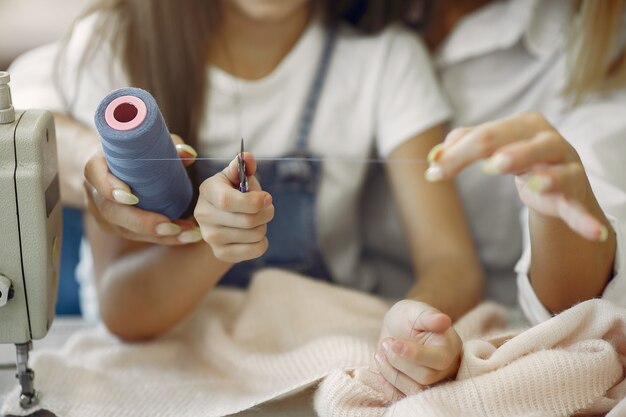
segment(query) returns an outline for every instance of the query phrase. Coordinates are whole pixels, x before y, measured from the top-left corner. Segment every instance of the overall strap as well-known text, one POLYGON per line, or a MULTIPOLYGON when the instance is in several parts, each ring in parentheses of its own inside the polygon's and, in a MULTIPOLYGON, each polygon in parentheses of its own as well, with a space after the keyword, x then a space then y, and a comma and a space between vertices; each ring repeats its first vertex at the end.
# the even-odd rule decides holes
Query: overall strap
POLYGON ((316 110, 328 70, 333 50, 336 43, 337 27, 334 25, 329 25, 326 30, 326 37, 323 51, 318 64, 314 79, 309 91, 305 104, 298 129, 296 140, 296 151, 304 153, 307 151, 310 132, 315 116, 316 110))

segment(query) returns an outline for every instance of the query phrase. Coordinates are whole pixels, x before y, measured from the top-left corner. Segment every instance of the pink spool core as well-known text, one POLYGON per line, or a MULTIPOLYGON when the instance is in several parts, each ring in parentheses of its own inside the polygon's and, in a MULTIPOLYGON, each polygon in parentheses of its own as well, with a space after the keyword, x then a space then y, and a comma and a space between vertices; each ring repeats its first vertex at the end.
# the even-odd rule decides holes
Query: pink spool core
POLYGON ((147 108, 144 102, 138 97, 126 95, 115 99, 105 108, 105 121, 111 128, 120 131, 126 131, 134 129, 140 126, 146 118, 147 112, 147 108))

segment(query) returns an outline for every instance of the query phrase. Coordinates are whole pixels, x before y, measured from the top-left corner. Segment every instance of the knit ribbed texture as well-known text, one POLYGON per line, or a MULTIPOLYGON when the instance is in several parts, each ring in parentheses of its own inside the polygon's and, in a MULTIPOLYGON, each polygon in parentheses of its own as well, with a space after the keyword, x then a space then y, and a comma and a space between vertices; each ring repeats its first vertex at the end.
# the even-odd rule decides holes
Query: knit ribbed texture
MULTIPOLYGON (((481 330, 491 334, 503 318, 500 310, 489 304, 478 307, 455 325, 465 340, 461 366, 456 380, 439 385, 389 405, 371 393, 373 376, 366 371, 353 372, 351 377, 345 372, 335 372, 325 379, 316 393, 315 405, 321 417, 471 417, 475 416, 538 417, 568 416, 587 410, 586 415, 603 415, 617 404, 625 395, 624 369, 626 365, 626 310, 618 308, 607 301, 593 300, 580 304, 552 319, 513 337, 498 335, 488 336, 474 333, 481 330)), ((622 416, 616 406, 615 417, 622 416)))
MULTIPOLYGON (((101 327, 74 335, 62 350, 54 352, 35 351, 32 364, 36 374, 36 386, 42 393, 40 406, 62 417, 225 416, 302 389, 323 379, 315 397, 315 410, 323 417, 488 416, 539 417, 567 416, 586 408, 597 414, 607 413, 626 393, 623 372, 626 361, 626 311, 600 299, 586 302, 536 327, 514 336, 503 334, 504 314, 502 309, 490 304, 480 306, 455 325, 466 342, 458 379, 388 405, 381 394, 375 374, 368 370, 387 305, 376 298, 275 270, 259 273, 248 292, 219 288, 210 294, 195 314, 167 335, 146 344, 123 344, 101 327)), ((1 414, 26 415, 19 407, 17 388, 8 396, 1 414)), ((608 416, 622 417, 626 406, 620 405, 608 416)))

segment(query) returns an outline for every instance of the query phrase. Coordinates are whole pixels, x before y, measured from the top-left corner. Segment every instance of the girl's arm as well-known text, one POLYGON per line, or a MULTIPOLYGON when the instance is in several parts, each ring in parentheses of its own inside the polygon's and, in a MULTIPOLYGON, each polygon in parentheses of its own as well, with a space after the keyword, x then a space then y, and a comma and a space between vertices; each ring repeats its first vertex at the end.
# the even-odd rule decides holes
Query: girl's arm
POLYGON ((183 246, 171 246, 150 244, 127 240, 114 233, 103 231, 99 226, 93 216, 87 214, 85 230, 92 249, 97 291, 101 318, 110 331, 125 340, 134 341, 149 339, 158 336, 174 326, 190 314, 228 269, 230 265, 216 259, 208 245, 204 241, 183 246))
POLYGON ((449 315, 454 321, 477 304, 482 296, 484 281, 480 264, 475 252, 461 203, 452 180, 434 185, 423 178, 428 164, 402 162, 408 160, 425 160, 430 149, 439 143, 444 136, 443 126, 437 126, 407 141, 395 149, 390 156, 387 168, 395 199, 398 205, 416 276, 416 282, 407 297, 424 302, 449 315))
MULTIPOLYGON (((234 187, 238 182, 236 159, 224 170, 203 182, 194 215, 199 224, 199 230, 195 229, 183 233, 191 233, 197 242, 186 245, 156 245, 122 237, 125 232, 122 228, 109 233, 97 223, 103 222, 99 217, 107 200, 94 188, 88 185, 88 201, 90 214, 87 219, 86 229, 92 250, 101 317, 111 331, 126 340, 140 340, 155 337, 170 329, 190 314, 234 263, 260 256, 267 250, 266 225, 273 217, 274 211, 271 195, 261 190, 259 182, 252 176, 257 168, 252 154, 244 154, 251 191, 242 193, 234 187)), ((89 166, 93 168, 103 162, 95 155, 89 166)), ((104 220, 104 226, 110 225, 104 220)))

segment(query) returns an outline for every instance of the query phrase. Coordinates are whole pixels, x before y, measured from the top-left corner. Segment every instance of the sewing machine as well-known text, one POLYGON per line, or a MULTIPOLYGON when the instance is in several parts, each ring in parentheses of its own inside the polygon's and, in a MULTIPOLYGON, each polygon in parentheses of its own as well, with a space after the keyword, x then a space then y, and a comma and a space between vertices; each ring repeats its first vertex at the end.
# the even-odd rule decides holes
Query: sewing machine
POLYGON ((53 117, 50 112, 38 110, 16 111, 12 106, 8 73, 0 71, 0 343, 15 343, 17 352, 17 377, 21 386, 20 404, 24 409, 37 403, 37 393, 34 388, 34 373, 28 366, 28 356, 33 340, 41 339, 46 335, 53 321, 57 294, 61 242, 62 214, 56 153, 56 141, 53 117))

